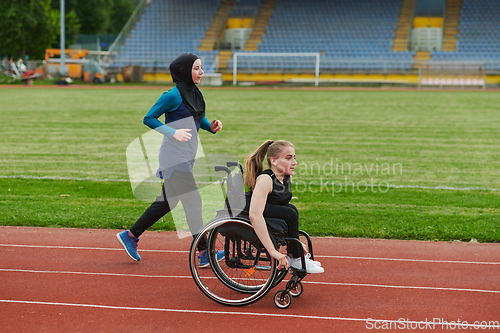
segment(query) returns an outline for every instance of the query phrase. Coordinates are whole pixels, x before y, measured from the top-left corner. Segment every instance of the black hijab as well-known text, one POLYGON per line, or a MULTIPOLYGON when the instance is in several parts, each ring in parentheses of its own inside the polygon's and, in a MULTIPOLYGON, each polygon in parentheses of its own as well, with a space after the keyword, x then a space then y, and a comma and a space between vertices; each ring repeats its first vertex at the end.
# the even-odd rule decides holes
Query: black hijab
POLYGON ((205 111, 205 103, 202 95, 200 91, 193 81, 192 76, 192 67, 194 63, 198 58, 197 56, 191 53, 182 53, 169 65, 172 78, 182 97, 184 103, 194 117, 202 115, 205 111))

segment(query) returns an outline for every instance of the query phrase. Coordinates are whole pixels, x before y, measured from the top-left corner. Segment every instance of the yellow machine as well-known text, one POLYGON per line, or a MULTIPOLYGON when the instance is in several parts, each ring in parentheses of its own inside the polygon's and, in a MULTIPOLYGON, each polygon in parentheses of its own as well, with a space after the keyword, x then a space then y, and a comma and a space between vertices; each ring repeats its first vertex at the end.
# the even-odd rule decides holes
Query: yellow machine
MULTIPOLYGON (((106 82, 106 73, 102 67, 100 66, 98 62, 87 59, 88 54, 88 50, 78 49, 65 49, 65 55, 70 57, 66 57, 65 64, 68 70, 68 76, 74 79, 79 79, 86 82, 101 83, 106 82)), ((48 74, 54 74, 59 72, 61 49, 46 49, 45 54, 45 72, 48 74)))

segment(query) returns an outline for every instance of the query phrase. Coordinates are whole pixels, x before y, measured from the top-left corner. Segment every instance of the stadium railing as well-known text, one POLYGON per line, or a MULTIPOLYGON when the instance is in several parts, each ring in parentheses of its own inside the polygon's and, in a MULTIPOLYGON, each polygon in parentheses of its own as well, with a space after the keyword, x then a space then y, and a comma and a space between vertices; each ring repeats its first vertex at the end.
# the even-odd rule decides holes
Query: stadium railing
POLYGON ((102 59, 102 64, 106 66, 110 61, 110 57, 117 53, 120 46, 124 44, 126 38, 134 27, 135 23, 139 20, 141 16, 145 11, 148 5, 152 0, 142 0, 137 6, 132 14, 122 29, 117 37, 108 50, 108 54, 102 59))
POLYGON ((393 58, 387 59, 369 58, 330 58, 322 56, 318 53, 278 53, 256 52, 242 53, 244 52, 235 52, 232 59, 229 60, 228 65, 232 70, 234 76, 239 70, 249 74, 292 73, 342 73, 351 74, 355 73, 368 74, 376 73, 379 74, 407 74, 414 73, 413 64, 413 59, 399 59, 393 58))
POLYGON ((472 87, 476 87, 484 89, 486 88, 486 70, 484 62, 475 62, 471 61, 463 62, 455 62, 451 61, 439 62, 434 61, 427 64, 421 64, 419 68, 419 81, 418 86, 419 88, 433 86, 441 88, 448 87, 460 87, 463 89, 472 87))

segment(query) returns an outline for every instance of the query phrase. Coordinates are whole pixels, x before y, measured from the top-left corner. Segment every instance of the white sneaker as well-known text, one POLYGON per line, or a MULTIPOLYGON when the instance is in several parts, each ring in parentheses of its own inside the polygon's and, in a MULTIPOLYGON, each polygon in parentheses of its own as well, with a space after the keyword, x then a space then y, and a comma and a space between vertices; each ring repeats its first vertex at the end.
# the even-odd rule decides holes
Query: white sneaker
POLYGON ((307 253, 305 256, 305 258, 311 260, 313 263, 314 264, 321 267, 321 262, 312 260, 310 259, 311 257, 310 253, 307 253))
MULTIPOLYGON (((306 272, 310 274, 313 273, 323 273, 324 269, 320 266, 315 265, 312 260, 309 259, 305 259, 305 262, 306 272)), ((298 269, 302 269, 302 265, 301 258, 293 259, 287 256, 288 264, 289 262, 289 267, 292 267, 298 269)))

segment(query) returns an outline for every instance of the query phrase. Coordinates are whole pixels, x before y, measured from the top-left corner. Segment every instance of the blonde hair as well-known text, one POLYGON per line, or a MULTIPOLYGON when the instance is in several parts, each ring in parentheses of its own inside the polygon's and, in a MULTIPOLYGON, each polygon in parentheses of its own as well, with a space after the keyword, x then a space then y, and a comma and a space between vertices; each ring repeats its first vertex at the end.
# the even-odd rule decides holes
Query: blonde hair
POLYGON ((267 153, 267 162, 269 167, 271 167, 271 158, 276 158, 284 147, 293 147, 293 144, 287 141, 283 140, 275 141, 267 140, 256 150, 245 159, 245 184, 252 192, 256 183, 256 179, 259 174, 263 171, 263 162, 267 153))

